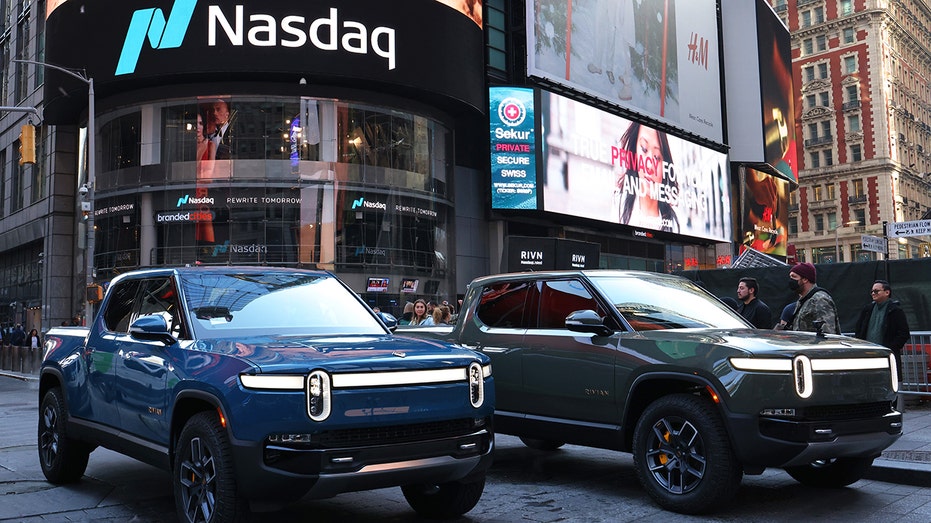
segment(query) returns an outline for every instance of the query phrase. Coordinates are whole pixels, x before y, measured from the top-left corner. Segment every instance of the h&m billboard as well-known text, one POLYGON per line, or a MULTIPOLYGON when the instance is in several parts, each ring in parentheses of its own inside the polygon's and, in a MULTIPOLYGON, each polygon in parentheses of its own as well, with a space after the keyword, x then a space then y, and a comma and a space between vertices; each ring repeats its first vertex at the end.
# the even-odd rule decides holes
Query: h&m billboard
POLYGON ((721 100, 720 49, 718 38, 717 0, 527 0, 528 75, 590 95, 718 143, 723 143, 723 122, 721 100))
MULTIPOLYGON (((432 97, 454 101, 484 111, 483 81, 484 73, 481 3, 466 4, 435 0, 407 0, 403 5, 375 0, 322 3, 298 3, 281 0, 222 2, 207 0, 150 0, 129 2, 113 0, 81 1, 50 2, 47 23, 46 60, 59 66, 83 70, 95 83, 98 97, 133 89, 194 82, 273 81, 296 85, 303 78, 306 84, 373 88, 408 96, 432 97)), ((45 86, 46 117, 53 123, 68 123, 86 104, 85 83, 49 69, 45 86)))

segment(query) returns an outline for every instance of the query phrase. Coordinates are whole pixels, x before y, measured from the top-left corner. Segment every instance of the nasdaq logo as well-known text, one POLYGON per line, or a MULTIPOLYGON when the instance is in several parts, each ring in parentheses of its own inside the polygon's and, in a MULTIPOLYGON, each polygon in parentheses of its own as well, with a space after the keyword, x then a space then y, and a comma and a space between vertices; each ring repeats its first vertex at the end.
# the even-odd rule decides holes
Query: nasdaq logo
POLYGON ((215 245, 213 252, 213 258, 220 254, 227 253, 230 242, 227 239, 223 244, 219 245, 215 245))
POLYGON ((362 207, 365 201, 363 197, 353 201, 352 208, 352 209, 356 209, 358 207, 362 207))
POLYGON ((115 75, 130 74, 134 72, 146 38, 153 49, 168 49, 180 47, 183 41, 192 17, 197 0, 176 0, 167 19, 160 8, 149 8, 137 10, 133 13, 116 69, 115 75))
POLYGON ((182 205, 189 204, 195 205, 200 204, 214 204, 215 200, 211 197, 197 197, 191 198, 189 193, 178 199, 176 207, 181 207, 182 205))

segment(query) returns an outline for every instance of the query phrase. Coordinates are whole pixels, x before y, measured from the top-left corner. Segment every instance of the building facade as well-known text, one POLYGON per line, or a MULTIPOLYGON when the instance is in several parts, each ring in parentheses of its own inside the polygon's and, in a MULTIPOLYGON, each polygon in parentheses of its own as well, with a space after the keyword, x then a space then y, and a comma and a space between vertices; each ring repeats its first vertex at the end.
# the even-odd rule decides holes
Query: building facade
POLYGON ((556 249, 584 243, 583 266, 661 271, 727 266, 737 254, 740 200, 737 171, 728 163, 719 2, 649 0, 570 2, 566 0, 416 0, 399 7, 375 0, 305 6, 283 1, 202 4, 194 0, 80 3, 75 0, 0 0, 3 79, 0 106, 35 107, 39 113, 37 163, 19 165, 18 132, 31 113, 0 112, 0 321, 45 330, 62 322, 85 321, 86 283, 105 284, 116 274, 141 267, 204 264, 316 267, 334 271, 370 304, 397 313, 414 298, 453 302, 473 277, 507 269, 515 256, 539 254, 517 246, 553 240, 556 249), (540 195, 523 206, 497 205, 499 192, 525 186, 523 162, 539 161, 534 188, 540 195), (495 99, 499 88, 523 89, 535 111, 522 114, 507 100, 495 99), (537 119, 535 151, 512 126, 527 113, 537 119), (639 156, 633 136, 658 138, 657 153, 639 156), (503 152, 529 151, 532 158, 492 157, 492 141, 503 152), (666 204, 654 217, 647 212, 651 198, 666 204), (504 131, 489 134, 489 122, 500 115, 504 131))
MULTIPOLYGON (((771 5, 792 33, 793 70, 798 92, 796 124, 804 145, 800 152, 799 189, 791 195, 789 220, 791 241, 796 245, 798 260, 823 263, 882 259, 885 254, 862 249, 861 234, 885 238, 884 223, 921 220, 931 208, 931 40, 931 8, 924 0, 774 0, 771 5)), ((888 254, 890 260, 929 256, 926 237, 889 239, 888 254)))

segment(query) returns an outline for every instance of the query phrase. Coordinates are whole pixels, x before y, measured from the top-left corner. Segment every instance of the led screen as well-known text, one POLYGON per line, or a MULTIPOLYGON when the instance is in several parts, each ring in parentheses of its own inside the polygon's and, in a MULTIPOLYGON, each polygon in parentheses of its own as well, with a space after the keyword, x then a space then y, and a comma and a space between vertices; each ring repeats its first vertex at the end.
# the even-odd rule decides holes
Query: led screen
POLYGON ((786 257, 789 182, 758 170, 748 168, 744 169, 743 200, 744 207, 743 212, 742 245, 763 253, 775 256, 786 257))
POLYGON ((653 118, 664 120, 677 127, 717 142, 723 142, 717 10, 716 0, 527 0, 528 75, 563 85, 653 118))
POLYGON ((617 116, 553 93, 543 92, 539 111, 542 124, 543 162, 542 170, 543 210, 631 226, 637 228, 725 242, 732 239, 731 211, 726 155, 636 122, 617 116))
POLYGON ((536 142, 534 99, 534 90, 525 88, 497 87, 489 90, 490 143, 492 209, 537 209, 536 142))

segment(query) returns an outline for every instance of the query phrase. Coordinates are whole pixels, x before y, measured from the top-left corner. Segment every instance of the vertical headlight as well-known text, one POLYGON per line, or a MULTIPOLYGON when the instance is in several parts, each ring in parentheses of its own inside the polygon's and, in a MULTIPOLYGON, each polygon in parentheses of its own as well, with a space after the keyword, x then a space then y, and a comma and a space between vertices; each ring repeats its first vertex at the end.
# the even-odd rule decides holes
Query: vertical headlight
POLYGON ((898 392, 899 388, 899 384, 898 369, 895 356, 894 354, 889 354, 889 362, 891 374, 891 379, 893 392, 898 392))
POLYGON ((307 379, 307 404, 308 414, 313 421, 323 421, 329 416, 331 409, 331 384, 329 375, 319 369, 310 373, 307 379))
POLYGON ((811 361, 807 356, 800 355, 793 358, 793 375, 795 383, 796 391, 799 397, 804 398, 809 398, 813 392, 812 368, 811 361))
POLYGON ((470 401, 471 405, 475 408, 481 407, 484 401, 484 379, 482 366, 478 363, 474 362, 469 365, 467 372, 467 376, 469 387, 470 401))

